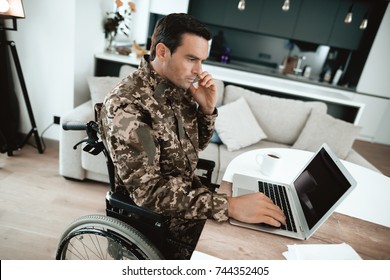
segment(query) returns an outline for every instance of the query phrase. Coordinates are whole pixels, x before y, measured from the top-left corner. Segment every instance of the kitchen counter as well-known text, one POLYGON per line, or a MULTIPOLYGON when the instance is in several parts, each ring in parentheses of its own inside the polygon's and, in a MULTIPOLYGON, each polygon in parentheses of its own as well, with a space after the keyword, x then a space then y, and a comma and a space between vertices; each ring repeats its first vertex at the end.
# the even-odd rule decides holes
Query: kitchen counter
POLYGON ((234 60, 228 63, 223 63, 216 61, 208 60, 203 63, 215 66, 228 68, 243 71, 265 75, 305 83, 336 89, 339 89, 345 91, 355 92, 357 90, 354 88, 350 88, 342 86, 333 85, 329 83, 323 82, 318 81, 318 79, 310 78, 306 78, 300 75, 290 74, 284 74, 280 72, 276 65, 275 67, 262 65, 243 61, 234 60))
POLYGON ((316 100, 325 102, 328 107, 328 113, 337 117, 351 122, 357 125, 362 115, 365 105, 364 103, 358 102, 352 99, 355 93, 354 91, 344 89, 339 87, 323 86, 318 83, 312 83, 294 79, 282 78, 283 75, 269 72, 266 74, 258 72, 263 71, 267 71, 260 68, 256 71, 248 72, 247 68, 241 67, 231 64, 227 64, 222 67, 221 63, 211 62, 204 62, 203 69, 211 73, 216 78, 232 84, 240 85, 244 87, 250 87, 258 89, 260 93, 264 90, 282 94, 287 97, 305 100, 316 100))
MULTIPOLYGON (((346 120, 355 124, 358 124, 366 104, 357 102, 352 99, 356 92, 352 90, 347 89, 324 84, 306 79, 298 79, 295 77, 289 77, 276 72, 278 70, 259 65, 250 67, 244 63, 237 63, 223 64, 219 62, 209 61, 205 61, 203 65, 203 69, 211 73, 214 78, 222 80, 229 83, 245 87, 258 89, 260 93, 264 90, 280 94, 287 97, 305 100, 316 100, 325 102, 328 106, 328 112, 338 118, 346 120)), ((106 75, 112 75, 112 72, 107 72, 107 62, 116 63, 118 73, 121 64, 139 65, 140 59, 134 56, 127 56, 104 53, 95 54, 96 64, 95 75, 101 76, 106 75)))

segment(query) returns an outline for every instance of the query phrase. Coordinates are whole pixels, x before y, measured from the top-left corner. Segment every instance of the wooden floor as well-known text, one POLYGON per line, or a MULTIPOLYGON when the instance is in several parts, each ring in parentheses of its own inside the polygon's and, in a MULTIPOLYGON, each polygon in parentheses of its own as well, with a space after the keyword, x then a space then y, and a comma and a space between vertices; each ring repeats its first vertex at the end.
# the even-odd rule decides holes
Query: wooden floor
MULTIPOLYGON (((43 154, 39 154, 35 148, 27 146, 10 157, 5 154, 0 154, 0 260, 10 259, 45 260, 54 259, 58 240, 68 224, 80 216, 94 213, 103 214, 105 205, 104 199, 107 188, 106 184, 88 181, 82 182, 66 180, 58 174, 58 143, 50 142, 43 154)), ((390 146, 374 144, 360 141, 356 141, 354 148, 365 157, 386 175, 390 177, 390 146)))
POLYGON ((356 140, 353 146, 353 148, 369 161, 376 167, 385 175, 390 177, 390 145, 379 144, 375 143, 371 143, 364 141, 356 140))
POLYGON ((105 204, 105 195, 108 185, 95 182, 79 182, 65 179, 58 174, 58 145, 54 143, 49 143, 44 153, 40 154, 32 146, 25 146, 21 151, 15 152, 12 158, 0 153, 0 260, 10 259, 45 260, 54 259, 58 240, 68 224, 82 215, 98 213, 104 214, 105 204))

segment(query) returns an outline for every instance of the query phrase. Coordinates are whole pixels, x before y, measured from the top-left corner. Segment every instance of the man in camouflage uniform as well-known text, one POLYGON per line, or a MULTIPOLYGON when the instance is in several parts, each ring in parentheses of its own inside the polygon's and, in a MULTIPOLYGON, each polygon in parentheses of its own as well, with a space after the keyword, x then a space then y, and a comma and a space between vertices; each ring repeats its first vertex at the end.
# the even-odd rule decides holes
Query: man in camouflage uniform
MULTIPOLYGON (((102 135, 115 166, 117 191, 126 191, 136 204, 171 217, 170 229, 172 238, 185 242, 194 247, 197 241, 205 220, 209 218, 225 222, 229 216, 250 222, 255 221, 243 210, 244 219, 234 215, 247 201, 236 203, 225 195, 211 192, 194 173, 198 159, 198 152, 206 147, 212 135, 217 112, 215 106, 217 98, 217 90, 211 75, 202 71, 201 63, 208 56, 208 42, 211 38, 209 31, 197 20, 186 14, 172 14, 163 18, 157 25, 152 38, 151 55, 143 58, 138 69, 117 85, 105 99, 101 112, 102 135), (198 86, 193 85, 197 78, 198 86)), ((264 196, 252 196, 253 200, 265 200, 275 214, 267 214, 272 223, 257 216, 256 222, 262 221, 277 225, 285 219, 280 209, 264 196)), ((193 250, 185 250, 174 257, 189 258, 193 250)))

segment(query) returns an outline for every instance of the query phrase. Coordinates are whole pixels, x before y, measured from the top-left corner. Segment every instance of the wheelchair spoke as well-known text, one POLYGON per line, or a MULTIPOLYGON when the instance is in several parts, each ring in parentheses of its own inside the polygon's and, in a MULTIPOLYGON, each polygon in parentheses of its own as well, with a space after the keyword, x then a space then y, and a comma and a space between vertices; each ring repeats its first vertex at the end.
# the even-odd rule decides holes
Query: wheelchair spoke
POLYGON ((110 217, 100 216, 85 216, 71 224, 68 231, 62 237, 58 247, 56 259, 72 259, 87 260, 91 259, 104 260, 131 260, 156 259, 160 259, 160 255, 158 251, 151 246, 136 230, 120 221, 110 217))
POLYGON ((103 254, 101 248, 99 250, 99 246, 96 246, 95 242, 93 240, 95 238, 98 244, 98 236, 90 234, 88 234, 88 236, 91 241, 93 246, 88 245, 84 240, 84 235, 74 238, 73 242, 68 243, 70 247, 71 245, 71 249, 68 248, 68 252, 70 253, 79 259, 87 260, 92 259, 92 255, 96 257, 98 259, 104 259, 103 254), (96 250, 92 249, 95 248, 96 250))
POLYGON ((96 250, 89 249, 89 247, 88 247, 84 249, 88 249, 95 255, 100 259, 104 259, 104 255, 102 247, 100 244, 99 240, 99 236, 95 235, 88 235, 93 245, 96 250))

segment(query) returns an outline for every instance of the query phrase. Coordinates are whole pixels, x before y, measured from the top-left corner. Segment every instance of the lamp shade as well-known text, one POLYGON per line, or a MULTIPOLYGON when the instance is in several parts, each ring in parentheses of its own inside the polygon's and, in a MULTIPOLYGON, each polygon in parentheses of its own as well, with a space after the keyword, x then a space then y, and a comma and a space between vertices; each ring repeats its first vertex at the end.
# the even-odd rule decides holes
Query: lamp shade
POLYGON ((0 7, 4 8, 0 9, 0 18, 10 19, 15 18, 25 18, 24 10, 23 7, 22 0, 0 0, 0 7))

